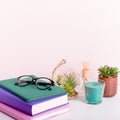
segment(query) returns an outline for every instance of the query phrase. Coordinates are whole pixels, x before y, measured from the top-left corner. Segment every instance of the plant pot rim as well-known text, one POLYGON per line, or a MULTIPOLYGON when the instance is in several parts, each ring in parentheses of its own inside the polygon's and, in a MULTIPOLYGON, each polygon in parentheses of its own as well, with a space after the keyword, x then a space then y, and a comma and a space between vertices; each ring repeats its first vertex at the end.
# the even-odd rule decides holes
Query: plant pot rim
POLYGON ((105 77, 99 75, 99 78, 117 78, 119 76, 111 77, 113 76, 105 77))

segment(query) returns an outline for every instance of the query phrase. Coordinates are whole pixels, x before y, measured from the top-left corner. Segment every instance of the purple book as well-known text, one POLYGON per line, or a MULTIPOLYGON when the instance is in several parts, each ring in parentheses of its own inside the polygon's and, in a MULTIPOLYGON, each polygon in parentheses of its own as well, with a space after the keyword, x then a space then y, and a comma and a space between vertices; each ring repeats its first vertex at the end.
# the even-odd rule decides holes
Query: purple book
POLYGON ((64 105, 68 103, 68 99, 67 94, 60 95, 52 97, 41 99, 29 102, 24 101, 18 97, 5 90, 2 88, 0 88, 0 102, 10 106, 27 114, 32 116, 43 112, 57 107, 60 106, 64 105))
MULTIPOLYGON (((54 117, 58 115, 62 114, 69 111, 69 105, 68 104, 55 108, 51 110, 49 110, 45 112, 32 116, 30 116, 26 114, 11 107, 4 104, 0 103, 0 111, 7 114, 8 115, 16 119, 17 120, 45 120, 43 119, 48 120, 49 120, 49 118, 52 120, 52 118, 49 117, 53 117, 54 117)), ((5 119, 3 117, 3 119, 0 117, 1 120, 5 119)))

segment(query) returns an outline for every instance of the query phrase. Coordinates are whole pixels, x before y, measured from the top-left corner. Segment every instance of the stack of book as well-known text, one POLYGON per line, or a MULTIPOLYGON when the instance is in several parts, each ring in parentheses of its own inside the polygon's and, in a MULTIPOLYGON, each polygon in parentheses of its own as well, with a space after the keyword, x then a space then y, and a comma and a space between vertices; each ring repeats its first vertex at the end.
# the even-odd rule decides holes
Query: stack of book
POLYGON ((64 113, 68 111, 69 111, 68 98, 67 94, 65 90, 55 85, 56 86, 52 86, 52 90, 42 90, 38 89, 35 85, 30 85, 23 87, 21 87, 14 84, 17 82, 17 78, 11 78, 13 79, 1 80, 0 83, 0 111, 4 112, 5 113, 18 120, 41 120, 54 116, 64 113))

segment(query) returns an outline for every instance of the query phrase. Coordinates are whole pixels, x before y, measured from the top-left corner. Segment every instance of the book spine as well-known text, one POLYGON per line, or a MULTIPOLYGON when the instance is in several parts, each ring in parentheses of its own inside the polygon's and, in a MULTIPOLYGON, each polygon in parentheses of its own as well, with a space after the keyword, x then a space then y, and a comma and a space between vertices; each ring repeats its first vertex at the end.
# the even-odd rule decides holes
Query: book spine
POLYGON ((9 92, 1 88, 0 89, 0 102, 12 107, 21 111, 29 115, 32 115, 31 108, 32 110, 32 106, 31 105, 26 103, 26 102, 21 99, 20 99, 14 95, 13 94, 9 94, 9 92))

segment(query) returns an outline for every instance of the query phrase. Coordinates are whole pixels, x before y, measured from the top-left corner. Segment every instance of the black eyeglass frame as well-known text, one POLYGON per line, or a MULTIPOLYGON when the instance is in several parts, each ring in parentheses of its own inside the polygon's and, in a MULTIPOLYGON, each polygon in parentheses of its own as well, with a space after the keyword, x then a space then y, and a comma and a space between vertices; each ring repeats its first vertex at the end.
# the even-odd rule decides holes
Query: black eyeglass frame
POLYGON ((45 77, 34 77, 30 75, 24 75, 20 76, 16 79, 18 79, 17 83, 14 84, 17 85, 21 87, 27 86, 31 84, 37 85, 36 86, 37 88, 41 90, 47 90, 45 89, 51 90, 51 86, 54 86, 55 84, 53 80, 49 78, 45 77), (19 82, 22 77, 31 77, 32 79, 30 82, 28 79, 28 82, 27 80, 25 85, 23 85, 19 84, 19 82), (45 86, 47 87, 43 88, 38 87, 37 80, 39 79, 40 80, 45 79, 50 81, 50 83, 44 82, 39 82, 40 85, 45 86))

